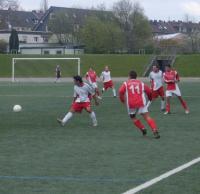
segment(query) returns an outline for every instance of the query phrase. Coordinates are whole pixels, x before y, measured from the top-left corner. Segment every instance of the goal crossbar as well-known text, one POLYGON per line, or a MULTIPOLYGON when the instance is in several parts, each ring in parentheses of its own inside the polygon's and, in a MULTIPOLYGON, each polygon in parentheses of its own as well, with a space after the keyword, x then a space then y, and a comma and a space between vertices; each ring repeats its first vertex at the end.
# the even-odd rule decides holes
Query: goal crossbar
POLYGON ((12 58, 12 82, 15 82, 15 64, 17 60, 77 60, 78 62, 78 75, 82 74, 81 73, 80 64, 80 58, 12 58))

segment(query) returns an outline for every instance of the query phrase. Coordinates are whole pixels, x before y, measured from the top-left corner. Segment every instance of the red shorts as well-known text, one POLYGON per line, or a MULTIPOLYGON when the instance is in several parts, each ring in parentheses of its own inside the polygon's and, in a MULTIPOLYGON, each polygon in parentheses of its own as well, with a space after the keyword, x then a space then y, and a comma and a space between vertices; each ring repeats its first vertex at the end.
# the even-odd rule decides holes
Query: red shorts
POLYGON ((163 86, 161 87, 157 90, 153 91, 155 90, 152 90, 152 98, 155 99, 159 96, 162 97, 164 97, 164 90, 163 86))
POLYGON ((104 82, 104 89, 107 90, 108 88, 112 88, 114 85, 111 79, 110 81, 106 82, 104 82))
POLYGON ((77 112, 81 113, 83 109, 87 109, 91 107, 91 103, 89 102, 80 102, 82 103, 73 102, 72 107, 75 112, 77 112))

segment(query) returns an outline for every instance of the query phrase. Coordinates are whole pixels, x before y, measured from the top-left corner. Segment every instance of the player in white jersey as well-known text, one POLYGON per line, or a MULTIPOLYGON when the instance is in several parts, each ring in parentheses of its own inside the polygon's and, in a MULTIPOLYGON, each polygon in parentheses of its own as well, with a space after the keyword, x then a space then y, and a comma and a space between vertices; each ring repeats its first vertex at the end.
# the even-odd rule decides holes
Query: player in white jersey
POLYGON ((74 76, 74 85, 75 83, 74 90, 74 100, 69 111, 62 120, 58 118, 57 121, 63 126, 71 119, 74 113, 81 113, 83 109, 84 109, 89 113, 93 123, 93 126, 97 126, 97 121, 96 116, 94 112, 91 108, 91 99, 92 97, 95 101, 95 104, 98 105, 98 103, 97 99, 95 95, 95 91, 91 86, 86 83, 83 82, 81 77, 79 76, 74 76))
POLYGON ((113 82, 111 78, 111 72, 109 70, 108 66, 105 66, 105 68, 103 72, 102 72, 100 77, 103 82, 104 86, 103 85, 102 93, 108 89, 108 88, 112 88, 114 98, 115 96, 116 98, 116 92, 113 82))
MULTIPOLYGON (((164 111, 165 107, 165 101, 163 83, 163 74, 161 70, 160 71, 158 65, 153 65, 152 67, 152 71, 150 73, 149 77, 151 84, 152 96, 152 100, 154 100, 160 96, 161 98, 161 110, 164 111)), ((151 103, 152 102, 148 102, 148 107, 151 103)))

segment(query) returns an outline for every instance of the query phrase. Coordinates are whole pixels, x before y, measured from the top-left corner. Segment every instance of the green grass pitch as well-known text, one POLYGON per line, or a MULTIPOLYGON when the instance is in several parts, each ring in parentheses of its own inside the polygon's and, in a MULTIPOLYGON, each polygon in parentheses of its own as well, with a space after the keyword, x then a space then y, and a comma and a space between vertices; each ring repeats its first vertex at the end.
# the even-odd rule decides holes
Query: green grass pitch
MULTIPOLYGON (((74 116, 70 122, 64 127, 59 126, 56 121, 57 116, 62 116, 67 112, 72 100, 71 96, 73 92, 73 84, 63 83, 56 84, 52 83, 17 83, 13 84, 9 83, 0 83, 0 193, 5 194, 105 194, 120 194, 149 180, 192 160, 200 156, 200 124, 199 120, 200 110, 200 98, 199 83, 181 83, 180 85, 183 95, 191 110, 191 114, 185 115, 177 99, 172 100, 172 115, 164 115, 160 111, 160 99, 152 104, 150 108, 151 114, 156 120, 160 129, 161 139, 157 140, 153 139, 152 133, 148 129, 148 135, 145 139, 133 125, 127 115, 126 109, 118 100, 111 97, 111 91, 106 93, 99 107, 94 107, 99 122, 99 126, 95 128, 91 126, 91 122, 89 117, 86 113, 74 116), (19 113, 12 113, 12 107, 15 103, 23 106, 23 111, 19 113)), ((199 184, 200 178, 200 164, 197 164, 144 190, 139 194, 196 194, 200 193, 200 188, 199 184)))

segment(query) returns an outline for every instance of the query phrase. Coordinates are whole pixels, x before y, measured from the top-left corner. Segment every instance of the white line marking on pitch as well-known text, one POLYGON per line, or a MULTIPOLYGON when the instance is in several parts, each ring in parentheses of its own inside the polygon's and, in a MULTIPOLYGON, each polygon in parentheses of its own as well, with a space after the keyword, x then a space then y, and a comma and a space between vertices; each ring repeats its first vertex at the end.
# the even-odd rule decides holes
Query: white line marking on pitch
POLYGON ((163 174, 149 181, 145 182, 145 183, 138 186, 125 192, 126 193, 121 193, 124 194, 134 194, 153 185, 159 182, 164 179, 168 178, 168 177, 173 175, 191 166, 200 162, 200 157, 198 158, 197 158, 183 165, 178 167, 163 174))

